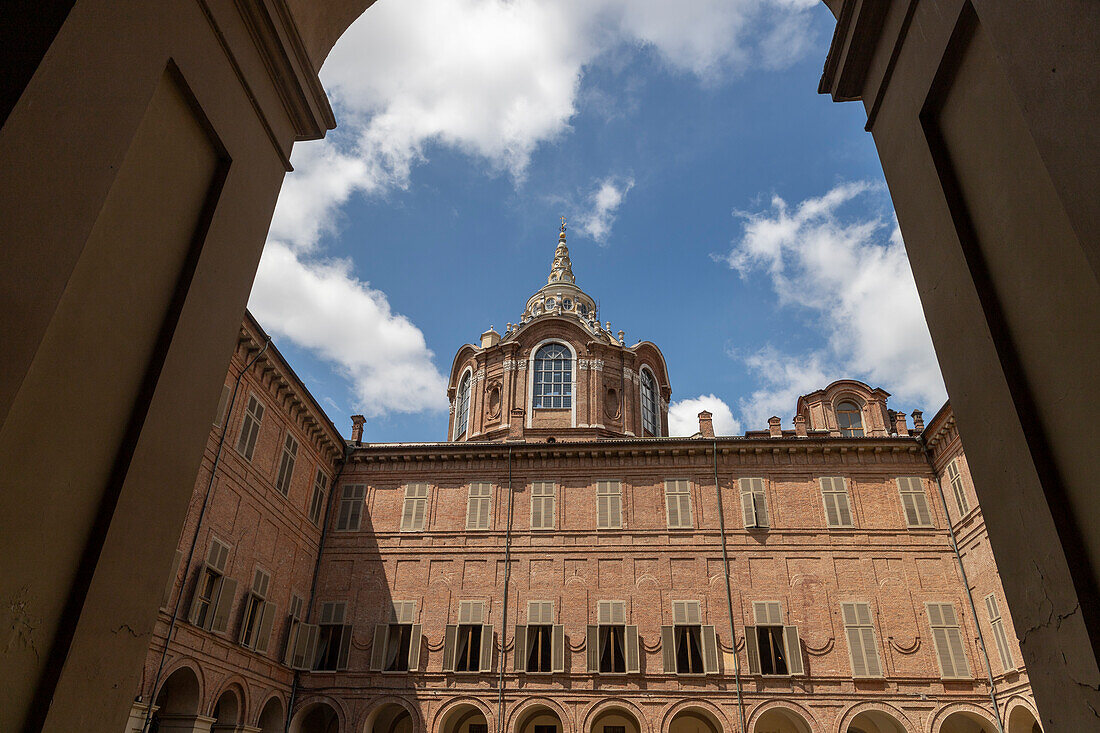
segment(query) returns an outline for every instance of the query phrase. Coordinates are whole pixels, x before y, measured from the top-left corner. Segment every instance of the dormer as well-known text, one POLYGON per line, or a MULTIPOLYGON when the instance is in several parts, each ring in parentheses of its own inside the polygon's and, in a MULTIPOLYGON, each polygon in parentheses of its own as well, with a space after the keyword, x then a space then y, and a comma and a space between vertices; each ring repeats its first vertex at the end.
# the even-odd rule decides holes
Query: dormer
POLYGON ((797 404, 796 414, 806 420, 808 431, 826 431, 834 437, 884 437, 894 433, 895 427, 887 407, 889 393, 879 388, 873 388, 857 380, 846 379, 833 382, 825 388, 800 397, 797 404))

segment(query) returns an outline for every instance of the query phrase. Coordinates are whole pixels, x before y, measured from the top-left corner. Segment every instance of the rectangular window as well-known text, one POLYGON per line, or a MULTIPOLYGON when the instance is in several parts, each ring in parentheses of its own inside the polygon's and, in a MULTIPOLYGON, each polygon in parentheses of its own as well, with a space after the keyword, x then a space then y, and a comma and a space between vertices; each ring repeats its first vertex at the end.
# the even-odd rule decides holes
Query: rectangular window
POLYGON ((882 671, 869 604, 855 602, 841 604, 849 651, 852 673, 853 677, 882 677, 882 671))
POLYGON ((605 480, 597 482, 597 529, 617 529, 622 527, 621 496, 621 483, 617 480, 605 480))
POLYGON ((188 620, 195 626, 218 633, 224 633, 228 627, 228 620, 238 582, 225 576, 229 547, 216 539, 212 539, 204 565, 200 568, 188 620))
POLYGON ((827 527, 853 527, 853 523, 846 480, 842 477, 823 477, 819 479, 821 488, 827 527))
POLYGON ((258 568, 254 572, 254 581, 246 602, 241 622, 239 644, 263 654, 267 650, 276 610, 274 605, 266 600, 270 584, 270 576, 264 571, 258 568))
POLYGON ((341 531, 359 531, 361 524, 361 520, 365 496, 365 485, 359 484, 352 484, 343 486, 341 500, 340 511, 338 516, 336 530, 341 531))
POLYGON ((800 675, 804 673, 800 642, 797 627, 782 625, 782 607, 779 601, 766 601, 753 603, 755 625, 746 627, 746 645, 750 674, 772 675, 777 676, 800 675))
POLYGON ((490 528, 492 483, 484 482, 475 482, 470 484, 468 498, 466 525, 466 530, 486 530, 490 528))
POLYGON ((236 450, 248 461, 252 460, 265 408, 254 395, 250 394, 237 443, 236 450))
POLYGON ((350 652, 352 625, 346 623, 347 611, 346 602, 327 602, 322 604, 321 615, 316 642, 316 653, 313 667, 314 671, 337 671, 347 669, 350 652))
POLYGON ((554 624, 554 605, 552 601, 532 601, 528 602, 527 626, 516 626, 517 671, 524 671, 530 673, 551 673, 564 671, 564 626, 554 624))
POLYGON ((947 466, 947 474, 958 509, 960 517, 968 513, 970 509, 958 465, 958 458, 954 458, 947 466))
POLYGON ((288 495, 297 453, 299 446, 298 441, 288 432, 285 438, 279 469, 276 482, 276 487, 284 496, 288 495))
POLYGON ((952 603, 926 603, 926 610, 932 632, 932 636, 938 661, 941 669, 941 677, 945 679, 970 679, 970 673, 960 628, 952 603))
POLYGON ((327 495, 328 477, 319 466, 316 471, 312 494, 308 513, 310 521, 320 527, 321 516, 324 509, 325 499, 327 495))
POLYGON ((745 528, 767 528, 769 524, 765 492, 765 483, 763 478, 740 478, 739 484, 744 524, 745 528))
POLYGON ((589 626, 587 632, 587 653, 588 671, 593 673, 608 674, 639 673, 640 669, 640 652, 637 626, 626 624, 625 601, 597 601, 597 624, 589 626))
POLYGON ((1002 664, 1002 670, 1006 672, 1014 670, 1015 667, 1003 621, 995 594, 990 594, 985 600, 992 630, 1002 664))
POLYGON ((461 601, 459 605, 458 624, 447 624, 444 640, 444 671, 473 673, 491 671, 493 651, 493 626, 484 623, 486 615, 484 601, 461 601))
POLYGON ((919 477, 902 477, 896 479, 907 524, 911 528, 924 528, 933 526, 930 510, 923 482, 919 477))
POLYGON ((555 525, 556 503, 556 483, 544 481, 532 483, 531 514, 531 529, 554 529, 555 525))
POLYGON ((687 528, 693 528, 691 506, 690 481, 683 479, 665 480, 665 489, 667 524, 668 529, 687 528))
POLYGON ((401 526, 401 531, 419 531, 424 529, 426 522, 428 494, 429 488, 428 484, 413 483, 406 486, 401 526))
POLYGON ((700 601, 673 601, 673 625, 661 627, 661 645, 665 673, 691 675, 717 673, 718 669, 718 659, 717 642, 714 627, 702 625, 700 601))
POLYGON ((419 662, 421 642, 421 626, 414 623, 416 614, 416 601, 392 601, 390 623, 376 625, 371 660, 371 671, 400 672, 417 671, 419 662))
POLYGON ((231 391, 229 385, 223 385, 223 389, 220 396, 215 418, 213 425, 218 427, 222 426, 225 419, 228 406, 228 402, 231 391))

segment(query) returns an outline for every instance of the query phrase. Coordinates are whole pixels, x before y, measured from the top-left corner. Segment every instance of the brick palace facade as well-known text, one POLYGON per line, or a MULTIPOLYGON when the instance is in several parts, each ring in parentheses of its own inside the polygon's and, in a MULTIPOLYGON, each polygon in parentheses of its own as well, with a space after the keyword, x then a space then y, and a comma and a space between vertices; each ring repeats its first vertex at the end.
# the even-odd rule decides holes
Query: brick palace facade
POLYGON ((789 429, 780 418, 742 436, 717 436, 705 411, 693 437, 668 437, 669 376, 661 351, 650 341, 630 345, 598 320, 595 301, 575 285, 563 225, 548 282, 529 299, 518 322, 459 349, 450 372, 448 442, 364 444, 362 416, 354 416, 351 440, 344 440, 250 314, 244 322, 172 572, 163 590, 164 601, 127 731, 293 731, 297 733, 733 733, 1035 733, 1039 730, 1025 668, 948 403, 928 422, 889 410, 887 392, 844 379, 798 399, 789 429))

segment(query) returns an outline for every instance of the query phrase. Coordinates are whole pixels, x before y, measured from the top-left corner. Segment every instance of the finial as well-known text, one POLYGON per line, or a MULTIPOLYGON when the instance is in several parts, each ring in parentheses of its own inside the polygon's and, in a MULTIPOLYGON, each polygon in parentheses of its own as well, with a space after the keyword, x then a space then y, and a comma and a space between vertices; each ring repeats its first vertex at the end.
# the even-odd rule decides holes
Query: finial
POLYGON ((566 219, 563 215, 561 218, 561 231, 555 251, 551 272, 548 278, 548 284, 559 283, 575 284, 575 280, 571 268, 568 250, 566 244, 566 219))
POLYGON ((561 232, 563 235, 566 231, 566 217, 562 216, 561 219, 561 232))

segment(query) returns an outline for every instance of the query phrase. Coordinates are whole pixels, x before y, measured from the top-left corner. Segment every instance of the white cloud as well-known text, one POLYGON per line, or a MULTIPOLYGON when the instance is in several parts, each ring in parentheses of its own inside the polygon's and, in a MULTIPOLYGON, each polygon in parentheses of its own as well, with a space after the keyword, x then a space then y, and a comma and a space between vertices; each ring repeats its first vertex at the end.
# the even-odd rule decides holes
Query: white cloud
POLYGON ((304 264, 290 248, 278 242, 267 243, 248 305, 259 321, 274 336, 285 337, 327 359, 355 388, 356 408, 371 416, 394 412, 412 412, 447 409, 445 381, 433 363, 422 332, 405 317, 392 312, 385 295, 352 275, 349 261, 325 259, 304 264))
POLYGON ((742 237, 723 259, 744 278, 760 270, 768 274, 781 304, 801 307, 814 314, 828 345, 822 350, 785 357, 770 347, 744 358, 748 367, 762 378, 763 386, 740 404, 743 417, 756 429, 772 413, 787 419, 792 414, 797 396, 841 377, 855 377, 894 393, 895 403, 936 408, 946 394, 896 220, 866 211, 857 216, 842 210, 857 200, 864 202, 881 189, 866 182, 842 183, 820 197, 808 199, 793 207, 776 195, 767 211, 736 213, 744 221, 742 237))
POLYGON ((607 242, 618 208, 629 191, 634 185, 634 179, 611 176, 597 182, 597 187, 589 197, 590 209, 582 214, 579 220, 580 230, 598 243, 603 244, 607 242))
POLYGON ((686 399, 672 402, 668 408, 669 432, 671 436, 690 436, 699 431, 698 413, 705 409, 711 412, 715 435, 738 435, 742 433, 741 423, 733 417, 731 409, 724 401, 711 393, 691 399, 686 399))
MULTIPOLYGON (((353 277, 349 264, 324 259, 321 240, 339 232, 341 208, 356 195, 384 195, 408 186, 413 169, 426 160, 431 145, 444 145, 465 153, 493 175, 506 174, 521 182, 534 149, 569 132, 585 68, 620 51, 643 48, 654 52, 674 70, 711 83, 755 64, 769 66, 786 63, 808 45, 812 0, 530 0, 386 0, 371 7, 343 34, 320 71, 341 127, 326 140, 296 145, 292 158, 296 170, 285 178, 250 304, 266 327, 331 361, 352 381, 364 412, 432 410, 444 401, 442 379, 432 363, 421 332, 403 316, 391 312, 385 295, 353 277)), ((629 186, 620 181, 594 199, 593 238, 606 237, 616 208, 629 186)))

